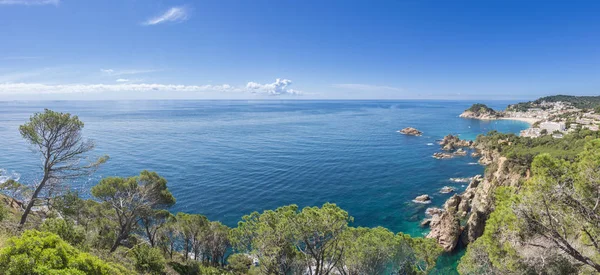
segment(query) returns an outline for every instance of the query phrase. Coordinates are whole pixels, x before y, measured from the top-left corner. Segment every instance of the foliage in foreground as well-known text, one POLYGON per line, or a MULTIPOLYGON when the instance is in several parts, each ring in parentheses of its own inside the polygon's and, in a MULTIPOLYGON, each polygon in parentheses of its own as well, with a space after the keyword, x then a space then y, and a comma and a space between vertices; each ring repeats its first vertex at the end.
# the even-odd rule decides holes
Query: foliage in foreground
POLYGON ((87 253, 83 253, 63 240, 57 235, 49 232, 29 231, 25 231, 22 236, 9 239, 7 244, 0 252, 0 268, 4 274, 9 275, 34 274, 91 274, 95 275, 108 274, 132 274, 123 267, 116 264, 104 262, 98 258, 87 253))
POLYGON ((232 240, 235 249, 239 252, 257 256, 260 263, 258 267, 261 274, 301 274, 305 272, 312 274, 330 274, 334 272, 341 274, 382 274, 393 273, 408 274, 427 273, 434 265, 442 250, 433 239, 412 238, 402 233, 396 235, 385 228, 354 228, 347 225, 352 219, 348 213, 333 204, 326 204, 321 207, 306 207, 300 211, 296 205, 281 207, 274 211, 268 210, 260 214, 256 212, 243 217, 237 228, 232 230, 232 240))
POLYGON ((542 154, 536 157, 531 166, 533 176, 518 190, 510 188, 499 188, 496 193, 496 208, 487 222, 484 235, 470 245, 459 266, 459 271, 463 274, 520 274, 531 273, 564 274, 600 272, 600 138, 587 143, 584 149, 573 162, 555 158, 548 154, 542 154))

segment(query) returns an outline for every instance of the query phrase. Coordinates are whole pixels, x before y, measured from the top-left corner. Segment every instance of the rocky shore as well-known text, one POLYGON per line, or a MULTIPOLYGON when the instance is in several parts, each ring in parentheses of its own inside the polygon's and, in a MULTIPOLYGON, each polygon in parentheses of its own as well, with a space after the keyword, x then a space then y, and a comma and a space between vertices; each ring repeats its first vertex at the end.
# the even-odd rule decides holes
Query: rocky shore
POLYGON ((528 173, 523 176, 522 171, 513 171, 512 166, 508 162, 507 158, 502 156, 497 152, 480 148, 476 145, 472 145, 477 151, 480 156, 479 163, 488 165, 485 176, 477 175, 471 179, 468 186, 465 191, 460 194, 455 194, 445 202, 443 209, 439 211, 428 210, 425 215, 429 216, 420 224, 423 226, 429 226, 431 230, 427 237, 435 239, 448 252, 453 251, 459 244, 466 245, 474 241, 483 234, 486 220, 493 209, 493 193, 496 188, 500 186, 516 186, 520 180, 527 177, 528 173))

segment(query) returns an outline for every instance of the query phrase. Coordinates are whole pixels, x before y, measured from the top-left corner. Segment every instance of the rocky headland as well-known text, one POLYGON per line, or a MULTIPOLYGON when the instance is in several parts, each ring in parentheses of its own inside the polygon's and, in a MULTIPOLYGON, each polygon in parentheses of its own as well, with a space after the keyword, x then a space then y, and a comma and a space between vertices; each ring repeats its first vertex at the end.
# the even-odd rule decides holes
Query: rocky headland
POLYGON ((516 186, 522 180, 527 178, 529 173, 525 173, 515 170, 506 157, 501 156, 499 152, 492 150, 488 150, 473 143, 473 146, 480 155, 479 163, 489 166, 487 167, 485 175, 478 175, 472 178, 467 188, 460 194, 456 194, 447 200, 442 211, 428 211, 427 215, 432 217, 427 218, 420 224, 423 226, 429 226, 431 230, 427 237, 435 239, 448 252, 453 251, 459 244, 466 245, 472 242, 482 235, 486 221, 493 209, 493 193, 496 188, 500 186, 516 186))
POLYGON ((497 119, 503 116, 502 112, 498 112, 496 111, 484 104, 476 103, 478 104, 473 104, 470 108, 466 109, 459 117, 464 118, 478 119, 485 120, 490 120, 497 119))

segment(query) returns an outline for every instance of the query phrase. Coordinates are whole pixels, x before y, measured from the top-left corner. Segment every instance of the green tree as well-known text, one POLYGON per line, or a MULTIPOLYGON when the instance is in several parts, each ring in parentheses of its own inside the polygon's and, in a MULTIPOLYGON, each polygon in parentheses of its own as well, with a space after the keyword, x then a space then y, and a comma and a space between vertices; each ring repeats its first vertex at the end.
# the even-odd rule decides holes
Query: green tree
POLYGON ((175 251, 175 246, 179 238, 179 228, 176 219, 176 217, 171 215, 171 217, 165 221, 164 225, 160 227, 157 233, 157 239, 156 237, 157 246, 161 248, 166 255, 169 255, 169 259, 173 260, 173 255, 175 251))
POLYGON ((169 206, 175 203, 175 199, 167 188, 167 181, 155 172, 151 172, 144 170, 139 176, 127 178, 115 177, 104 178, 95 186, 91 189, 92 195, 100 200, 113 209, 118 221, 118 227, 116 237, 110 251, 113 253, 123 240, 127 239, 138 224, 140 217, 151 210, 169 206))
POLYGON ((180 235, 183 241, 184 247, 184 251, 183 258, 186 262, 190 257, 190 253, 193 253, 193 260, 199 260, 198 256, 200 256, 203 248, 203 242, 204 234, 206 233, 209 222, 207 218, 203 215, 182 213, 181 212, 176 214, 177 227, 180 235))
POLYGON ((149 209, 148 213, 142 213, 140 218, 140 222, 146 236, 151 246, 154 247, 156 246, 158 233, 163 226, 167 225, 167 221, 174 218, 173 214, 171 214, 168 210, 162 209, 157 210, 153 209, 149 209))
POLYGON ((47 109, 42 113, 37 113, 30 117, 30 121, 22 125, 18 128, 23 138, 32 145, 33 149, 41 155, 43 176, 40 181, 36 183, 30 197, 20 222, 21 227, 24 225, 31 210, 44 190, 49 191, 67 179, 71 179, 86 175, 94 171, 99 165, 107 160, 107 156, 99 158, 95 162, 84 164, 87 158, 87 153, 91 151, 94 147, 94 143, 88 140, 82 139, 82 130, 85 124, 79 120, 77 116, 72 116, 68 113, 63 113, 55 112, 47 109))
POLYGON ((342 259, 338 263, 337 269, 342 274, 354 275, 355 274, 380 274, 391 273, 396 263, 396 256, 401 256, 399 252, 399 240, 394 234, 387 229, 381 227, 369 228, 360 227, 358 228, 349 228, 344 232, 343 241, 344 250, 342 259))
POLYGON ((0 268, 3 274, 10 275, 33 274, 69 274, 106 275, 132 274, 123 267, 116 264, 105 262, 89 254, 80 251, 74 248, 59 237, 59 236, 49 232, 30 231, 26 231, 19 237, 14 237, 9 240, 7 246, 0 251, 0 268))
POLYGON ((151 247, 145 244, 141 244, 136 246, 129 250, 129 254, 132 259, 137 270, 143 274, 163 274, 165 268, 166 262, 164 258, 160 249, 151 247))
POLYGON ((230 244, 229 236, 229 232, 230 228, 217 221, 209 222, 207 230, 203 240, 205 245, 206 250, 206 254, 208 254, 210 259, 209 259, 213 266, 224 265, 225 254, 230 244))
POLYGON ((293 226, 293 237, 296 248, 306 257, 309 273, 314 275, 329 274, 335 267, 341 259, 344 247, 342 245, 342 234, 348 227, 348 223, 353 220, 348 213, 335 205, 336 204, 326 203, 321 208, 317 207, 306 207, 291 219, 293 226))
POLYGON ((254 212, 249 215, 244 216, 236 228, 232 229, 231 234, 232 243, 237 251, 250 254, 258 258, 259 262, 259 270, 260 274, 276 274, 280 275, 289 274, 293 274, 302 269, 303 261, 302 255, 298 251, 293 240, 293 235, 294 225, 291 221, 297 213, 298 209, 297 205, 290 205, 288 206, 280 207, 275 210, 267 210, 262 213, 254 212))
POLYGON ((229 256, 227 261, 229 270, 231 270, 234 274, 239 275, 247 274, 252 265, 252 260, 248 255, 244 254, 237 253, 229 256))
POLYGON ((523 227, 529 229, 526 233, 531 236, 526 239, 542 238, 549 241, 552 245, 578 261, 600 272, 600 199, 600 140, 597 139, 587 144, 584 151, 580 155, 580 160, 574 164, 556 159, 546 154, 536 157, 532 165, 533 178, 527 182, 524 189, 521 193, 522 198, 519 202, 516 213, 525 223, 523 227))
POLYGON ((435 266, 437 260, 444 250, 435 240, 426 238, 414 238, 407 234, 399 233, 396 236, 400 245, 400 249, 396 258, 399 262, 396 266, 400 269, 400 274, 406 273, 411 274, 415 273, 420 274, 428 274, 435 266))

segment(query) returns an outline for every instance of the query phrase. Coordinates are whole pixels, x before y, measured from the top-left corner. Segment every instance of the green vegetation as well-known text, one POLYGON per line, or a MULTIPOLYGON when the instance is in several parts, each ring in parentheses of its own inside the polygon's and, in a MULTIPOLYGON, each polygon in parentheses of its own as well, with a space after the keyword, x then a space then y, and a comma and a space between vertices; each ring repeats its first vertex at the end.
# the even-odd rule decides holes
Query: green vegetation
POLYGON ((482 147, 499 152, 503 156, 507 157, 512 166, 517 166, 517 170, 524 174, 529 169, 536 155, 547 153, 554 157, 573 161, 584 148, 585 144, 593 139, 600 138, 600 132, 586 129, 579 129, 574 132, 566 135, 560 139, 553 138, 549 135, 536 138, 519 137, 513 134, 506 134, 495 131, 492 131, 485 135, 481 135, 477 137, 476 142, 482 147))
POLYGON ((400 233, 396 234, 384 228, 351 228, 352 217, 334 204, 325 204, 321 207, 306 207, 300 211, 295 204, 244 216, 236 228, 232 229, 216 221, 210 221, 204 215, 185 213, 171 214, 167 209, 176 202, 169 190, 166 180, 155 172, 143 171, 137 177, 104 177, 91 190, 92 199, 82 199, 79 193, 70 191, 60 192, 60 184, 92 172, 108 158, 103 157, 92 163, 82 164, 94 145, 82 138, 83 123, 75 116, 46 110, 32 116, 29 122, 20 127, 21 135, 41 154, 43 162, 42 179, 31 186, 8 180, 0 186, 1 191, 11 198, 0 197, 0 269, 3 274, 248 274, 303 274, 307 271, 314 275, 338 273, 345 274, 373 274, 380 273, 425 274, 432 269, 442 250, 434 240, 413 237, 400 233), (259 259, 258 266, 253 263, 254 257, 259 259), (35 230, 24 230, 24 225, 35 230))
POLYGON ((41 157, 43 175, 41 180, 32 188, 32 192, 18 226, 23 227, 32 208, 38 201, 38 197, 45 191, 49 189, 54 189, 65 180, 79 177, 90 173, 101 164, 107 160, 107 157, 99 158, 95 163, 83 164, 86 160, 85 155, 94 148, 93 142, 84 140, 80 134, 85 124, 79 120, 77 116, 72 116, 67 113, 59 113, 46 109, 44 113, 37 113, 32 116, 29 122, 20 126, 19 130, 23 138, 33 146, 37 150, 41 157))
MULTIPOLYGON (((312 274, 426 274, 432 271, 443 249, 432 239, 416 238, 380 227, 372 228, 352 227, 353 218, 345 211, 334 204, 299 209, 295 204, 244 216, 234 229, 198 214, 182 213, 171 214, 168 210, 175 202, 165 179, 155 172, 143 171, 136 177, 104 177, 91 190, 92 199, 83 199, 75 192, 57 193, 57 184, 92 172, 106 157, 87 165, 78 164, 94 146, 81 138, 82 123, 74 116, 46 110, 43 114, 35 114, 21 129, 22 136, 43 154, 44 168, 42 180, 31 187, 11 180, 0 185, 0 190, 9 197, 0 199, 0 269, 5 274, 312 274), (34 205, 43 206, 42 210, 31 211, 34 205), (22 230, 25 223, 33 230, 22 230)), ((505 169, 530 177, 515 186, 499 186, 494 189, 494 210, 490 213, 482 236, 470 244, 458 267, 462 274, 589 274, 600 271, 600 133, 584 129, 578 129, 560 139, 545 136, 538 138, 525 138, 493 131, 476 139, 477 146, 507 157, 505 169)), ((496 113, 483 104, 475 104, 467 111, 496 113)), ((487 171, 494 171, 499 167, 492 164, 487 171)))
POLYGON ((533 101, 525 102, 514 104, 508 106, 507 110, 514 111, 526 111, 532 108, 543 108, 539 105, 544 102, 568 102, 574 107, 581 109, 595 109, 600 107, 600 96, 581 96, 559 95, 549 96, 540 98, 533 101))
POLYGON ((573 158, 558 158, 548 153, 537 154, 530 167, 533 175, 520 189, 512 187, 501 187, 496 190, 496 207, 487 222, 483 236, 470 245, 465 256, 460 260, 459 271, 463 274, 587 274, 600 271, 600 210, 598 206, 600 199, 600 139, 589 140, 581 149, 578 145, 563 149, 571 151, 581 151, 573 158))
POLYGON ((7 244, 0 252, 0 268, 5 275, 36 274, 117 274, 132 274, 120 265, 105 262, 87 253, 82 252, 68 244, 57 235, 49 232, 30 231, 26 231, 19 237, 14 237, 9 239, 7 244))
POLYGON ((495 114, 496 112, 496 111, 484 104, 478 103, 476 103, 464 111, 469 111, 474 113, 478 115, 483 114, 495 114))

